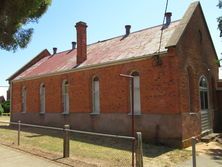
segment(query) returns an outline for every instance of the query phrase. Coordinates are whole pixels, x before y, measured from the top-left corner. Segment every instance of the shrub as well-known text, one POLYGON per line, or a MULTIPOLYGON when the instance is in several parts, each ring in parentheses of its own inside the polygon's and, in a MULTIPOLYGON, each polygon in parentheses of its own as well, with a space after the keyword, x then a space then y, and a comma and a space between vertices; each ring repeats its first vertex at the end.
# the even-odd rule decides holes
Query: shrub
POLYGON ((1 114, 5 111, 4 110, 1 104, 0 105, 0 115, 3 115, 1 114))
POLYGON ((4 113, 9 113, 10 111, 10 101, 6 101, 2 103, 2 108, 4 109, 4 113))

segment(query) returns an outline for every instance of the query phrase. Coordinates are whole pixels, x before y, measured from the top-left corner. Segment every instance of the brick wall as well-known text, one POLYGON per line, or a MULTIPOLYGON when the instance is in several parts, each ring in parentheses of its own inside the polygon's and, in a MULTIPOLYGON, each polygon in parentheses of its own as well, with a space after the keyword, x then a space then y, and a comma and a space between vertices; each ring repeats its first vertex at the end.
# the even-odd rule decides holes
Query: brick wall
MULTIPOLYGON (((184 116, 182 125, 183 131, 183 139, 186 139, 192 136, 197 135, 201 133, 200 122, 201 119, 200 114, 199 87, 199 78, 203 75, 207 78, 209 86, 209 101, 211 118, 213 122, 215 112, 217 112, 216 97, 216 88, 216 82, 218 78, 218 66, 216 63, 216 54, 211 41, 208 30, 202 15, 200 8, 196 8, 196 9, 182 36, 180 41, 176 48, 179 59, 178 67, 180 75, 179 82, 180 106, 180 110, 184 116), (197 113, 195 114, 189 114, 190 111, 197 113)), ((213 127, 213 123, 211 122, 211 123, 213 127)))
POLYGON ((215 132, 220 132, 220 133, 222 132, 222 128, 221 124, 222 120, 222 80, 219 80, 217 83, 217 87, 216 98, 218 106, 218 110, 217 111, 219 112, 215 113, 215 117, 217 118, 215 121, 215 132))
POLYGON ((160 67, 153 64, 153 59, 149 59, 111 66, 95 69, 87 70, 52 76, 31 80, 15 82, 13 84, 13 103, 12 107, 14 112, 21 112, 21 91, 23 86, 26 86, 27 90, 27 112, 39 112, 39 88, 41 83, 45 83, 46 99, 46 112, 62 112, 61 101, 61 88, 63 79, 67 79, 69 84, 70 106, 70 112, 92 112, 91 85, 93 76, 98 76, 100 80, 100 100, 101 112, 122 112, 126 113, 130 111, 129 100, 129 79, 122 77, 118 74, 129 74, 130 72, 135 70, 139 72, 140 77, 141 103, 141 111, 145 113, 175 113, 179 112, 177 82, 176 68, 175 64, 176 60, 176 56, 163 56, 163 63, 160 67))

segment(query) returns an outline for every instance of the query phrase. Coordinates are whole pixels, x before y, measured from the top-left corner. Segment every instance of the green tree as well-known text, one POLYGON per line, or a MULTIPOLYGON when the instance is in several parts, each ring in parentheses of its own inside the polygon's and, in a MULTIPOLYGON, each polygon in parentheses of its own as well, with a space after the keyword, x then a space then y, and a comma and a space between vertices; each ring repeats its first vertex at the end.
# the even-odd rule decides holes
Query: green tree
POLYGON ((9 51, 16 51, 17 47, 24 48, 25 48, 29 42, 31 38, 33 32, 33 28, 24 28, 27 24, 31 22, 35 22, 37 23, 39 18, 45 13, 48 7, 51 3, 51 0, 0 0, 0 48, 9 51))
POLYGON ((1 105, 4 110, 4 113, 9 113, 10 111, 10 101, 6 101, 1 104, 1 105))
MULTIPOLYGON (((222 16, 221 16, 217 18, 218 24, 218 28, 220 31, 220 37, 222 37, 222 16)), ((219 0, 219 2, 217 6, 220 8, 222 8, 222 0, 219 0)))
POLYGON ((0 105, 0 116, 1 116, 3 112, 4 114, 4 110, 1 104, 0 105))

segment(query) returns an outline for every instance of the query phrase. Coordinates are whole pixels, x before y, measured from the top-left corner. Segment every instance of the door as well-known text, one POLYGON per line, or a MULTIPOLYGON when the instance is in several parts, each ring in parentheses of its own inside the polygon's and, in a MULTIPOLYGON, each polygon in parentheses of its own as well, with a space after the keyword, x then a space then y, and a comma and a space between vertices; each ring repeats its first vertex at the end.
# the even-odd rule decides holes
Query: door
POLYGON ((200 96, 200 100, 201 116, 201 132, 202 134, 211 129, 210 123, 210 119, 209 104, 209 100, 208 85, 206 77, 202 76, 200 80, 199 86, 200 96))

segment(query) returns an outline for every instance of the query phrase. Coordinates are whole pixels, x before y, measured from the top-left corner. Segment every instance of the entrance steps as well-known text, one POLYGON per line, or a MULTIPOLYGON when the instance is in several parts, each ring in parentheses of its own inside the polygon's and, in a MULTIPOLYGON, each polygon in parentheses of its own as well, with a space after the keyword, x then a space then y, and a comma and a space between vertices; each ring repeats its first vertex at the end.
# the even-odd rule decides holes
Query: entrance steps
POLYGON ((209 142, 220 136, 220 134, 218 133, 211 133, 209 134, 208 134, 204 136, 201 137, 201 141, 204 142, 208 143, 209 142))

